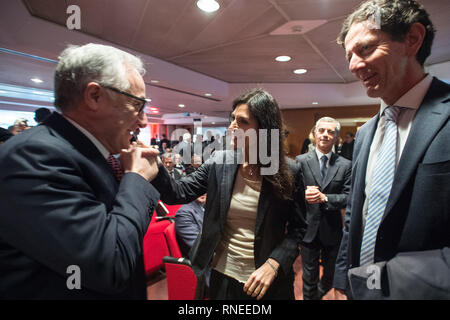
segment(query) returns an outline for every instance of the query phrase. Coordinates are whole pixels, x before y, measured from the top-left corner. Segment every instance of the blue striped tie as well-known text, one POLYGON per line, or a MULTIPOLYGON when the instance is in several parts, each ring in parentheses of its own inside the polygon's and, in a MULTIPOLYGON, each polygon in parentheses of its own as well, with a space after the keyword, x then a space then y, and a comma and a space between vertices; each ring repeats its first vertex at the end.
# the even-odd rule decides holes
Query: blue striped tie
POLYGON ((323 184, 326 175, 327 169, 326 165, 328 160, 327 156, 325 155, 324 154, 321 158, 320 169, 321 179, 322 177, 322 182, 323 184))
POLYGON ((368 210, 361 247, 360 260, 360 266, 374 262, 374 252, 377 233, 380 222, 384 213, 391 189, 395 171, 396 163, 397 135, 397 119, 401 108, 394 106, 385 108, 384 113, 386 118, 385 131, 381 147, 376 160, 372 177, 372 183, 369 198, 368 210))

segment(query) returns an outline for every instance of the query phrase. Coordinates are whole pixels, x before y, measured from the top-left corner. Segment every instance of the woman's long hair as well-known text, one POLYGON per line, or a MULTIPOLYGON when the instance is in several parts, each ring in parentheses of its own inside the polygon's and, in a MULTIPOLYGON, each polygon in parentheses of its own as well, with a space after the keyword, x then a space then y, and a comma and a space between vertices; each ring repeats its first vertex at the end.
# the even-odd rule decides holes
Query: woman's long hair
MULTIPOLYGON (((287 154, 284 142, 286 133, 278 104, 274 98, 266 91, 259 89, 254 89, 233 100, 233 112, 238 105, 246 104, 258 123, 259 129, 267 129, 267 148, 268 156, 270 156, 272 143, 271 138, 271 129, 279 129, 279 141, 273 141, 278 144, 279 152, 278 156, 279 166, 279 170, 273 175, 266 175, 262 176, 273 186, 276 197, 283 200, 292 199, 293 185, 293 178, 289 171, 286 159, 287 154)), ((267 167, 271 164, 262 165, 258 155, 258 164, 263 167, 267 167)))

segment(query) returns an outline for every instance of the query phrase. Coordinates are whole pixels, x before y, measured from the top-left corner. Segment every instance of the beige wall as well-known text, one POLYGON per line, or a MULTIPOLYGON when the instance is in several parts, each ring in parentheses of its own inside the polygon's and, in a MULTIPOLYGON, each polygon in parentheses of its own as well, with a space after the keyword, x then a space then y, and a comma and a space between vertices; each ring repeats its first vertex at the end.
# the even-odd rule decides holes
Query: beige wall
MULTIPOLYGON (((302 145, 317 120, 322 117, 327 116, 335 118, 348 118, 371 117, 377 113, 379 109, 379 105, 372 105, 368 106, 354 106, 332 107, 315 108, 282 110, 283 119, 289 132, 289 135, 287 141, 289 156, 294 157, 300 153, 302 145)), ((345 132, 349 131, 356 132, 356 127, 342 127, 340 136, 344 139, 345 132)))

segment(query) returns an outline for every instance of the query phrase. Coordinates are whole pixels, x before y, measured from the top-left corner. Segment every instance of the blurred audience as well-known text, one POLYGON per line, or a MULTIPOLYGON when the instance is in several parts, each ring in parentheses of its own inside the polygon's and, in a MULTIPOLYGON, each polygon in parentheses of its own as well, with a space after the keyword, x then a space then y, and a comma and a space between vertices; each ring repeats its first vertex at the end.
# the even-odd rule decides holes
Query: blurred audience
POLYGON ((7 140, 13 136, 13 134, 8 130, 0 127, 0 144, 2 144, 7 140))
POLYGON ((199 155, 194 154, 192 157, 191 163, 185 168, 185 172, 187 176, 188 175, 196 171, 202 164, 202 157, 199 155))
POLYGON ((354 134, 350 132, 347 132, 346 135, 344 143, 342 145, 340 153, 341 156, 349 160, 352 160, 352 158, 354 146, 355 139, 354 138, 354 134))

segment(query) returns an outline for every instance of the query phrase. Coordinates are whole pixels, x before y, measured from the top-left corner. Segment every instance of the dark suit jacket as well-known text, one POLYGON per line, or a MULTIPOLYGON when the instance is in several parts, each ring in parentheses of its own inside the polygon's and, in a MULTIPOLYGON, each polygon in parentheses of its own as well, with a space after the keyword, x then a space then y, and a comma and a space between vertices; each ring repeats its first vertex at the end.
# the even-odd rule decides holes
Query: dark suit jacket
MULTIPOLYGON (((428 259, 429 255, 425 251, 450 247, 450 125, 448 121, 450 112, 450 86, 434 78, 428 91, 414 118, 411 129, 396 171, 390 196, 377 235, 375 250, 375 262, 392 260, 400 253, 417 251, 424 254, 415 254, 416 259, 428 259)), ((334 287, 346 289, 346 275, 349 268, 358 267, 362 235, 362 214, 367 164, 370 148, 379 118, 379 113, 364 125, 357 133, 353 158, 352 184, 345 216, 345 226, 339 254, 337 261, 334 287)), ((450 273, 449 263, 444 267, 438 273, 430 268, 425 268, 414 283, 403 283, 407 291, 412 289, 417 299, 423 299, 420 284, 430 280, 436 282, 441 275, 450 273)), ((438 286, 448 282, 438 282, 438 286)))
POLYGON ((174 176, 174 177, 176 180, 181 179, 182 175, 183 174, 181 174, 179 169, 174 168, 173 170, 174 176))
POLYGON ((204 211, 203 207, 195 201, 194 201, 180 207, 176 213, 175 218, 175 228, 177 241, 179 245, 181 251, 184 257, 188 257, 189 252, 198 236, 201 232, 203 223, 204 211))
POLYGON ((142 241, 158 198, 160 194, 144 179, 136 173, 126 173, 119 185, 116 181, 112 169, 91 141, 59 114, 53 113, 42 125, 23 132, 3 145, 0 150, 0 167, 5 168, 0 171, 0 299, 146 299, 146 285, 142 254, 142 241), (81 289, 68 290, 66 283, 68 278, 67 267, 75 264, 81 269, 81 289))
POLYGON ((341 156, 349 160, 352 160, 353 151, 354 147, 355 140, 354 140, 350 143, 344 142, 342 145, 340 152, 340 156, 341 156))
MULTIPOLYGON (((160 170, 158 176, 152 182, 162 195, 161 200, 166 204, 185 203, 192 201, 207 192, 207 198, 205 206, 205 213, 202 233, 190 254, 194 270, 199 278, 203 278, 206 270, 221 239, 226 220, 238 167, 237 162, 237 154, 232 151, 216 151, 199 169, 180 180, 175 181, 169 177, 166 170, 160 170), (230 160, 227 164, 226 158, 230 160)), ((306 224, 302 211, 295 201, 282 201, 275 198, 270 183, 263 179, 256 220, 254 249, 255 259, 255 268, 259 268, 270 256, 281 264, 278 276, 267 292, 266 298, 279 299, 293 298, 293 285, 294 275, 292 266, 295 259, 298 255, 298 246, 306 230, 306 224)))
MULTIPOLYGON (((320 164, 315 149, 309 153, 297 156, 296 159, 300 166, 303 179, 303 186, 319 186, 322 193, 327 196, 328 202, 320 204, 308 204, 305 199, 298 199, 298 201, 305 201, 307 212, 307 218, 308 228, 305 236, 302 242, 311 243, 315 238, 318 233, 321 243, 326 246, 339 245, 342 234, 342 220, 341 209, 345 208, 350 187, 351 179, 351 161, 332 153, 329 164, 326 176, 323 184, 320 174, 320 164)), ((297 175, 296 179, 302 178, 297 175)))

